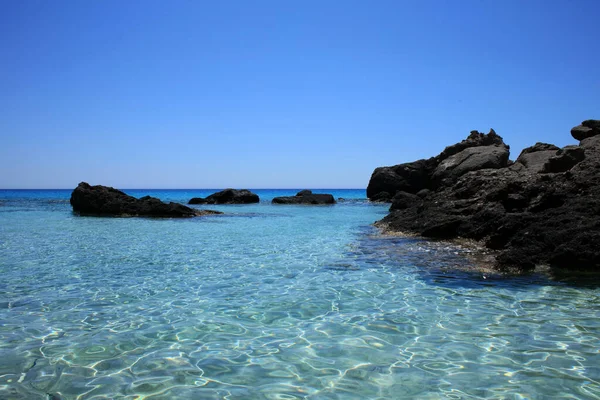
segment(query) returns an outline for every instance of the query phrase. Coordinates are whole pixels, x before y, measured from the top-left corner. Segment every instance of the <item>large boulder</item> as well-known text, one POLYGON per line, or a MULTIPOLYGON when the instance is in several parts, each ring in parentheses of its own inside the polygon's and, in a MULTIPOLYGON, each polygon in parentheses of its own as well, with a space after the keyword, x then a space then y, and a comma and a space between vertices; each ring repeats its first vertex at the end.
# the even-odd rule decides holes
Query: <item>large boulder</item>
POLYGON ((175 202, 165 203, 158 199, 148 196, 138 199, 114 188, 100 185, 92 186, 85 182, 81 182, 73 191, 71 195, 70 202, 74 212, 82 216, 98 216, 131 217, 138 216, 168 218, 186 218, 210 214, 220 214, 220 212, 208 210, 199 210, 190 208, 175 202))
POLYGON ((260 200, 258 195, 246 189, 238 190, 229 188, 210 195, 205 198, 192 198, 187 204, 245 204, 258 203, 260 200))
POLYGON ((571 134, 575 139, 580 141, 600 134, 600 120, 587 120, 582 122, 582 124, 575 127, 571 129, 571 134))
POLYGON ((309 190, 302 190, 294 196, 275 197, 272 201, 273 204, 297 204, 316 205, 335 204, 336 202, 334 198, 331 194, 314 194, 309 190))
POLYGON ((433 173, 432 177, 435 182, 439 183, 446 182, 451 183, 461 176, 468 172, 484 169, 496 169, 506 167, 508 162, 509 154, 508 148, 504 146, 497 146, 493 145, 491 146, 469 147, 441 161, 433 173))
POLYGON ((544 165, 542 172, 551 173, 558 173, 567 171, 580 162, 585 158, 585 153, 584 149, 578 146, 567 146, 562 149, 558 150, 555 155, 549 158, 547 162, 544 165))
POLYGON ((442 185, 452 184, 458 177, 467 172, 487 168, 501 168, 507 166, 509 154, 509 147, 504 143, 502 138, 492 129, 487 135, 473 130, 466 139, 446 148, 438 155, 429 159, 424 159, 392 166, 376 168, 371 177, 367 189, 367 197, 374 202, 386 197, 390 198, 399 192, 415 194, 425 189, 433 189, 442 185))
MULTIPOLYGON (((568 146, 560 150, 552 145, 539 143, 523 151, 515 163, 502 168, 473 170, 460 175, 452 182, 433 189, 418 199, 407 193, 398 193, 393 201, 390 214, 376 225, 391 231, 412 232, 426 237, 448 239, 461 237, 478 240, 496 253, 496 265, 500 268, 532 269, 539 265, 547 265, 552 268, 572 270, 600 270, 600 248, 597 244, 600 239, 600 134, 582 140, 579 146, 568 146)), ((446 158, 460 154, 464 149, 446 158)))
POLYGON ((367 197, 372 200, 381 197, 380 193, 387 192, 390 197, 394 196, 397 191, 404 191, 410 193, 415 193, 430 186, 430 176, 436 165, 436 162, 433 158, 428 160, 419 160, 414 162, 401 164, 389 167, 380 167, 375 169, 372 175, 367 188, 367 197))
POLYGON ((540 172, 544 171, 544 166, 549 159, 555 155, 559 149, 557 146, 550 144, 538 142, 533 146, 524 149, 518 157, 515 162, 534 172, 540 172))

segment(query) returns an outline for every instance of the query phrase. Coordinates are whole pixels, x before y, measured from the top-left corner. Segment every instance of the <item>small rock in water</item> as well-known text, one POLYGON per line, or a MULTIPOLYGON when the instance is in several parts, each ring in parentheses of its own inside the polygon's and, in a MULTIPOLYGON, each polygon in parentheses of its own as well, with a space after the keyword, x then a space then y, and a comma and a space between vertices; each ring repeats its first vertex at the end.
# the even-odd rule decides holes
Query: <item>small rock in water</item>
POLYGON ((302 190, 294 196, 275 197, 272 201, 273 204, 297 204, 316 205, 335 204, 336 202, 332 194, 314 194, 309 190, 302 190))
POLYGON ((74 211, 82 216, 100 216, 123 217, 139 216, 165 218, 186 218, 204 215, 215 214, 221 214, 221 212, 209 210, 196 210, 180 204, 171 202, 166 204, 159 199, 147 196, 138 199, 114 188, 100 185, 92 186, 85 182, 81 182, 71 194, 70 202, 74 211))
POLYGON ((235 189, 225 189, 225 190, 212 194, 205 198, 192 198, 188 204, 245 204, 258 203, 260 200, 258 195, 246 189, 237 190, 235 189))

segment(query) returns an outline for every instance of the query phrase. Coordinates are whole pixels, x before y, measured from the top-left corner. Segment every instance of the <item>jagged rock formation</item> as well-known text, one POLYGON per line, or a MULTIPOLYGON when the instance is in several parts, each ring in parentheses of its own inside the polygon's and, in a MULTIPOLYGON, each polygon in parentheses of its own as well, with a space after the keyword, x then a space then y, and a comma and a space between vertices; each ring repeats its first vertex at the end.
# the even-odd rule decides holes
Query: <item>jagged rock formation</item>
POLYGON ((246 189, 237 190, 229 188, 222 191, 212 194, 205 198, 192 198, 188 204, 245 204, 258 203, 260 200, 258 195, 246 189))
POLYGON ((272 201, 273 204, 301 204, 314 205, 335 204, 336 202, 332 194, 314 194, 309 190, 302 190, 294 196, 275 197, 272 201))
POLYGON ((389 167, 382 167, 376 168, 371 177, 367 190, 367 198, 381 202, 389 194, 391 199, 397 192, 402 191, 415 194, 421 190, 426 189, 430 190, 455 180, 467 172, 490 168, 501 168, 507 166, 509 153, 509 148, 492 129, 487 135, 473 130, 466 140, 448 147, 441 153, 435 157, 389 167))
POLYGON ((393 194, 390 214, 377 224, 385 229, 415 233, 426 237, 447 239, 460 237, 481 240, 489 249, 498 250, 496 259, 498 267, 528 269, 544 264, 556 268, 596 270, 600 267, 600 171, 600 121, 589 120, 572 130, 573 136, 583 138, 578 146, 567 146, 561 149, 551 144, 538 143, 524 150, 513 164, 508 161, 508 147, 492 130, 489 135, 471 134, 467 140, 448 148, 432 159, 376 169, 369 185, 371 198, 383 190, 393 194))
POLYGON ((199 210, 190 208, 175 202, 165 203, 158 199, 148 196, 143 197, 139 199, 128 195, 123 192, 113 188, 100 185, 92 186, 85 182, 81 182, 71 194, 70 202, 74 211, 80 215, 85 216, 97 216, 130 217, 139 216, 169 218, 185 218, 213 214, 221 214, 220 212, 209 210, 199 210))

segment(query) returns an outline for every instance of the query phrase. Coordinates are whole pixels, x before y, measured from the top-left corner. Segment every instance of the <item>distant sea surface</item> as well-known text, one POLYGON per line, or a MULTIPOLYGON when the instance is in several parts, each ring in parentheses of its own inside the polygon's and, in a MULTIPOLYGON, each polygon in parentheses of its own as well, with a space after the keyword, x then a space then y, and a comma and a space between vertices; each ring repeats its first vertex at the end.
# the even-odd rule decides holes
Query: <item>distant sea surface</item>
MULTIPOLYGON (((322 190, 344 200, 333 206, 271 205, 274 196, 295 194, 298 190, 255 190, 261 198, 260 204, 200 207, 221 210, 224 215, 184 219, 115 218, 77 217, 69 205, 70 190, 0 190, 0 399, 501 399, 600 398, 600 288, 590 277, 567 282, 538 275, 503 277, 472 267, 467 250, 452 245, 411 238, 382 236, 371 224, 386 215, 388 206, 368 203, 364 190, 322 190)), ((149 195, 186 204, 191 197, 206 196, 215 190, 124 190, 135 197, 149 195)))

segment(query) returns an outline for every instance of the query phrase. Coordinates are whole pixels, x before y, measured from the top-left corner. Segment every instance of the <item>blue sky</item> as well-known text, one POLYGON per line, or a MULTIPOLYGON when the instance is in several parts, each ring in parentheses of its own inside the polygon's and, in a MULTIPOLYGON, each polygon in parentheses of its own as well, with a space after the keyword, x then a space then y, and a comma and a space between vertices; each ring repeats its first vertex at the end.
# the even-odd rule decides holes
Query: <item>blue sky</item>
POLYGON ((521 149, 541 140, 562 146, 575 143, 568 131, 587 118, 600 118, 600 43, 597 29, 600 1, 484 1, 195 1, 22 1, 0 1, 0 188, 74 188, 79 181, 128 188, 212 188, 235 187, 262 188, 365 188, 374 168, 434 156, 447 146, 463 139, 474 129, 487 132, 492 126, 510 145, 513 160, 521 149))

